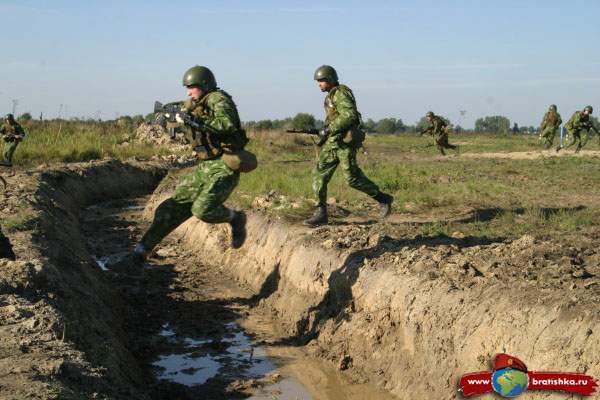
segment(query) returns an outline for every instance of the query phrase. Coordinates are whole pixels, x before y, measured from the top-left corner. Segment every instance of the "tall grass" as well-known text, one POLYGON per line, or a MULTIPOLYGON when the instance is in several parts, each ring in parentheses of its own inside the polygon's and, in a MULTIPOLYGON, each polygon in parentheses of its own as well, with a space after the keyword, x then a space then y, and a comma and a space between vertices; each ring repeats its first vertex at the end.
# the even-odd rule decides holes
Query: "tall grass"
MULTIPOLYGON (((443 221, 472 210, 496 210, 491 218, 460 223, 437 222, 421 225, 419 229, 424 234, 450 234, 456 230, 475 235, 492 235, 507 236, 530 232, 549 234, 559 232, 575 232, 600 223, 600 159, 591 157, 581 158, 569 157, 528 160, 493 159, 476 159, 457 157, 440 158, 435 147, 430 146, 432 138, 412 135, 373 135, 365 142, 366 154, 359 152, 359 163, 368 177, 395 197, 394 212, 424 215, 443 221)), ((248 148, 258 156, 259 168, 252 173, 242 175, 241 181, 231 200, 245 207, 249 206, 254 198, 275 191, 275 197, 285 197, 270 212, 297 220, 308 213, 313 200, 312 175, 318 152, 310 136, 269 131, 248 133, 252 140, 248 148)), ((170 153, 167 147, 137 143, 130 140, 135 128, 111 123, 87 123, 75 121, 51 121, 47 122, 32 122, 25 126, 28 135, 15 154, 15 163, 25 165, 44 163, 85 161, 107 157, 123 159, 134 156, 143 158, 170 153)), ((458 134, 450 137, 450 142, 459 143, 462 152, 489 152, 534 151, 542 148, 536 137, 520 136, 498 136, 474 134, 458 134)), ((340 205, 357 215, 372 214, 375 202, 347 185, 342 171, 337 171, 329 185, 329 197, 335 197, 340 205)), ((588 143, 589 149, 599 149, 595 139, 588 143)), ((15 218, 14 225, 18 227, 20 218, 15 218)))
POLYGON ((18 147, 14 157, 15 164, 29 166, 42 163, 61 162, 67 163, 72 162, 86 161, 108 157, 123 159, 135 156, 145 158, 158 154, 168 154, 168 148, 147 144, 137 143, 129 140, 133 134, 134 130, 133 126, 120 126, 116 124, 107 122, 97 122, 63 121, 57 120, 44 122, 32 121, 23 126, 28 134, 25 139, 18 147))

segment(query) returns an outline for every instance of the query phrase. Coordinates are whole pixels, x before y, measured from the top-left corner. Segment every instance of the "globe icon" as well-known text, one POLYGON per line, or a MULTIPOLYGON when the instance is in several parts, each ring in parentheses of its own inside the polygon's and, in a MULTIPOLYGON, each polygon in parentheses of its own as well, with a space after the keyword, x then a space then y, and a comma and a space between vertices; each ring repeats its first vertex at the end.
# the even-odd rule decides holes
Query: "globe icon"
POLYGON ((497 370, 492 374, 492 386, 495 392, 499 394, 500 396, 510 398, 515 397, 523 393, 527 389, 528 383, 528 374, 517 369, 507 368, 503 369, 497 370))

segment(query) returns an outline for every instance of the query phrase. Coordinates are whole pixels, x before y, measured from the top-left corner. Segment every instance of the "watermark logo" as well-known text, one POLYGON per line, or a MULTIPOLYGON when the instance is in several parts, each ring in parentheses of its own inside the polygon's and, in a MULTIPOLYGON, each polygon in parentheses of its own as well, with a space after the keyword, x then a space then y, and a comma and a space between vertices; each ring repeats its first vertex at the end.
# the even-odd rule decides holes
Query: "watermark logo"
POLYGON ((555 390, 587 396, 594 394, 599 383, 592 377, 584 374, 556 372, 538 372, 528 371, 527 367, 524 362, 513 356, 506 354, 499 354, 495 357, 493 371, 475 372, 463 375, 460 380, 460 390, 465 397, 475 396, 487 393, 494 392, 505 398, 512 398, 518 396, 527 390, 555 390))

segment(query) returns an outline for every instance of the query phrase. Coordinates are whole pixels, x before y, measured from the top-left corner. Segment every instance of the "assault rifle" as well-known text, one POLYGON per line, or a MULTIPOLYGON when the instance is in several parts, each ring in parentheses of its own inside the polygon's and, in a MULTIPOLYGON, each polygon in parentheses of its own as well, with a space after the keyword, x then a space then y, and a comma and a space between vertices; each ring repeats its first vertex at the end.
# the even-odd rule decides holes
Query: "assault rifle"
POLYGON ((579 125, 579 127, 584 129, 591 130, 592 130, 597 134, 599 133, 597 129, 591 121, 587 121, 585 122, 581 122, 579 125))
POLYGON ((327 130, 309 129, 289 129, 285 131, 288 133, 302 133, 317 136, 319 137, 319 141, 317 142, 317 146, 321 147, 326 141, 328 137, 328 133, 327 130))
MULTIPOLYGON (((203 125, 202 120, 198 119, 193 116, 188 112, 181 110, 181 103, 179 102, 168 103, 163 105, 161 102, 156 101, 154 105, 154 112, 162 114, 167 121, 172 122, 182 122, 187 125, 195 129, 200 129, 203 125)), ((173 128, 169 128, 169 134, 171 139, 174 140, 175 138, 175 131, 173 128)))

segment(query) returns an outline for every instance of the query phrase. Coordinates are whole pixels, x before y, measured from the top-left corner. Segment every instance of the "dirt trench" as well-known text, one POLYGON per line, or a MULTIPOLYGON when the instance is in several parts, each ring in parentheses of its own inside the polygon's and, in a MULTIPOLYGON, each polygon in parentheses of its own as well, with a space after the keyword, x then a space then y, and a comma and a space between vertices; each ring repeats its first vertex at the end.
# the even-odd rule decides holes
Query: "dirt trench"
POLYGON ((17 260, 0 259, 0 399, 102 399, 117 398, 146 399, 144 392, 139 390, 144 381, 144 376, 127 344, 128 333, 123 329, 121 315, 124 303, 121 294, 105 279, 88 252, 79 219, 80 209, 100 199, 120 198, 150 191, 167 172, 166 165, 132 162, 103 161, 69 166, 48 171, 39 170, 17 171, 6 174, 8 189, 0 195, 0 217, 4 221, 16 221, 13 228, 4 232, 17 260))
POLYGON ((176 238, 166 239, 141 276, 114 273, 104 267, 109 258, 117 259, 130 250, 147 224, 141 217, 145 198, 134 197, 151 191, 165 174, 167 165, 140 163, 99 162, 46 171, 20 171, 9 176, 13 189, 0 199, 2 218, 26 208, 31 218, 8 234, 18 260, 0 260, 0 350, 3 355, 0 379, 0 398, 13 399, 260 399, 317 399, 330 400, 386 399, 392 397, 372 386, 361 384, 349 385, 335 367, 308 356, 300 347, 279 345, 284 337, 270 315, 254 307, 269 291, 256 291, 235 281, 229 273, 197 252, 179 245, 176 238), (184 359, 184 366, 197 359, 206 362, 174 370, 171 364, 173 358, 184 359), (199 377, 202 385, 190 386, 185 382, 199 377), (212 369, 214 373, 207 379, 201 376, 212 369))
MULTIPOLYGON (((108 162, 79 165, 48 172, 28 171, 7 177, 13 189, 0 197, 1 218, 8 216, 24 201, 31 209, 32 218, 16 231, 5 232, 18 259, 0 263, 0 397, 10 399, 107 399, 198 398, 197 389, 154 379, 161 370, 152 367, 157 355, 193 340, 201 354, 223 354, 223 344, 244 333, 251 349, 264 348, 271 356, 291 365, 289 372, 311 398, 387 399, 389 395, 374 389, 375 385, 402 399, 453 399, 459 397, 456 384, 461 373, 487 369, 494 354, 503 351, 516 355, 536 370, 564 370, 600 376, 599 302, 600 296, 598 235, 586 238, 577 246, 566 247, 526 235, 520 239, 427 237, 393 238, 377 233, 377 224, 348 223, 311 230, 250 214, 248 241, 240 251, 229 250, 226 226, 210 226, 190 218, 159 247, 141 278, 101 271, 102 256, 121 253, 131 246, 161 200, 171 192, 176 179, 166 178, 150 199, 142 215, 141 201, 131 198, 151 191, 166 173, 166 165, 108 162)), ((226 371, 242 370, 206 380, 200 393, 218 398, 251 398, 269 389, 268 380, 277 381, 276 375, 263 374, 267 381, 244 375, 244 365, 231 363, 226 371)), ((541 394, 528 398, 565 398, 558 394, 541 394)))
MULTIPOLYGON (((527 235, 516 239, 469 237, 430 237, 392 238, 378 233, 377 224, 352 222, 315 229, 293 226, 256 214, 249 216, 247 244, 238 251, 229 249, 226 229, 190 219, 173 234, 187 249, 192 249, 225 268, 242 283, 265 294, 257 306, 272 314, 287 334, 282 344, 293 343, 338 366, 354 382, 370 382, 403 399, 458 399, 457 382, 463 373, 488 369, 495 354, 505 352, 521 357, 534 370, 560 370, 600 376, 600 268, 599 235, 582 236, 575 246, 567 246, 527 235)), ((155 192, 146 209, 146 217, 151 218, 154 208, 173 190, 174 180, 166 180, 155 192)), ((565 398, 559 393, 533 393, 528 398, 565 398)))

